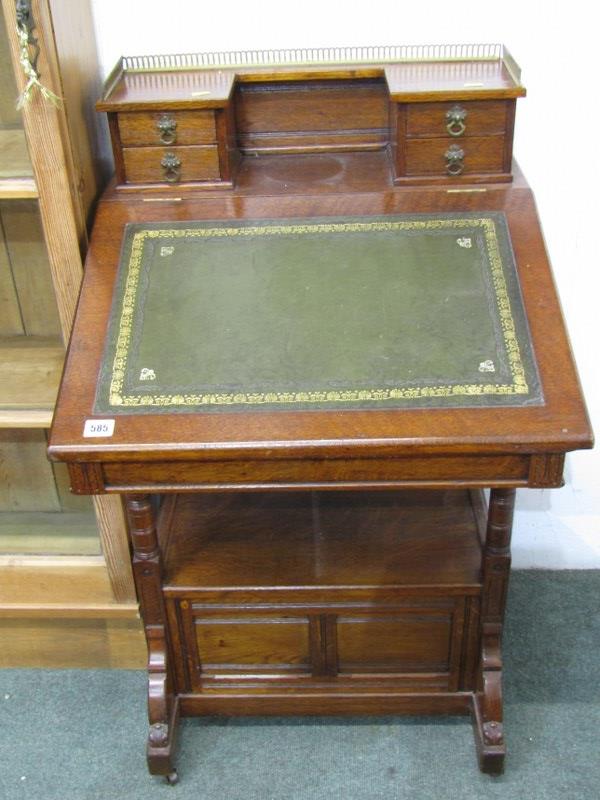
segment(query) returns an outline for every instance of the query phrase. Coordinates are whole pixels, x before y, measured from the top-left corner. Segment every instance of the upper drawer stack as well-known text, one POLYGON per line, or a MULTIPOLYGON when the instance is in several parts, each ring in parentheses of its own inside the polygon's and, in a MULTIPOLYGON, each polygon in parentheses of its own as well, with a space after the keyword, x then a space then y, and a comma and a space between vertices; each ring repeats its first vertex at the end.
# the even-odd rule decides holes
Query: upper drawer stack
POLYGON ((496 60, 437 61, 394 65, 385 70, 390 92, 390 137, 396 183, 447 183, 505 181, 511 179, 512 149, 516 99, 526 93, 519 80, 519 70, 505 50, 503 57, 496 60))
POLYGON ((404 142, 405 174, 409 176, 486 176, 511 173, 512 131, 514 115, 514 101, 468 101, 464 102, 427 103, 407 105, 405 109, 406 122, 404 142))
POLYGON ((199 110, 195 111, 123 112, 116 115, 126 183, 145 183, 207 181, 220 180, 220 174, 215 115, 214 110, 199 110))
POLYGON ((179 188, 189 186, 232 186, 236 152, 232 110, 229 101, 233 85, 233 75, 187 70, 161 72, 141 70, 126 71, 122 60, 108 80, 104 98, 97 105, 98 110, 107 111, 115 159, 117 182, 120 188, 165 190, 170 186, 179 188))
POLYGON ((516 98, 524 95, 519 69, 501 45, 454 45, 442 46, 346 48, 132 57, 122 58, 110 77, 98 110, 108 112, 115 159, 118 188, 148 191, 193 188, 232 187, 240 152, 251 156, 337 152, 390 151, 393 183, 470 183, 510 180, 516 98))

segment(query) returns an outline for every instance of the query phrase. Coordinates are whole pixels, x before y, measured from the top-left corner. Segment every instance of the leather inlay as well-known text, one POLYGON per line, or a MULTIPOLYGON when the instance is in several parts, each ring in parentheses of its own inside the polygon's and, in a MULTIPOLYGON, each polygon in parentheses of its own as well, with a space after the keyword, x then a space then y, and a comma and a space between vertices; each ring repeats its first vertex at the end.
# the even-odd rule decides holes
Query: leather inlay
POLYGON ((137 224, 127 225, 108 339, 97 395, 96 413, 117 413, 265 408, 347 408, 478 405, 524 405, 542 400, 505 218, 500 212, 480 214, 413 215, 400 217, 137 224))

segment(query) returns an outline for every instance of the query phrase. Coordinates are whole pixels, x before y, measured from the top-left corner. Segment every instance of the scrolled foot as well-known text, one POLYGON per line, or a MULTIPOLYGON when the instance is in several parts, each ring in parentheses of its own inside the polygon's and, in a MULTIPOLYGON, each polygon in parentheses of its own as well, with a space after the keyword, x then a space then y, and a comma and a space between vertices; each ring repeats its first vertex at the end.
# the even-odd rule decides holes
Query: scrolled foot
POLYGON ((472 716, 473 728, 480 770, 484 773, 491 775, 503 774, 506 751, 504 740, 502 722, 495 720, 488 720, 484 722, 479 698, 474 695, 472 706, 472 716))

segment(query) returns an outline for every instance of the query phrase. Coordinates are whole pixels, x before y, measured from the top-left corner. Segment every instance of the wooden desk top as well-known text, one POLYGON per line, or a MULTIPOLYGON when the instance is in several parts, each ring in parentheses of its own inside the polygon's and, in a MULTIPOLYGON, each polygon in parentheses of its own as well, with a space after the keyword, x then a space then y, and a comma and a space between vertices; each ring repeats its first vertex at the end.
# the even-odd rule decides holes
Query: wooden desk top
POLYGON ((166 192, 148 198, 109 192, 99 206, 78 310, 48 449, 52 458, 70 462, 75 491, 114 491, 141 487, 202 488, 239 486, 354 485, 445 485, 463 481, 473 485, 560 486, 564 452, 592 446, 592 436, 561 315, 531 191, 518 173, 512 185, 489 184, 466 191, 442 187, 394 188, 387 176, 383 153, 255 158, 244 161, 235 190, 188 193, 180 198, 166 192), (493 211, 506 215, 543 394, 543 403, 516 407, 488 407, 238 411, 230 413, 119 414, 111 437, 84 437, 85 420, 111 416, 94 414, 95 395, 125 225, 129 223, 179 222, 189 220, 248 220, 493 211))

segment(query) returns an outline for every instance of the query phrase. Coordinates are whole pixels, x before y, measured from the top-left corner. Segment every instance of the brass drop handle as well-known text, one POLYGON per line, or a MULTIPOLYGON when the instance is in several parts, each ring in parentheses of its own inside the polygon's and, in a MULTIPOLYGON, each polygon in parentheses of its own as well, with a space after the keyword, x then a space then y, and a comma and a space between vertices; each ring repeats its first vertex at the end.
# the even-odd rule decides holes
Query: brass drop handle
POLYGON ((177 123, 174 117, 163 113, 159 118, 156 124, 159 134, 160 141, 164 144, 175 144, 177 135, 176 133, 177 123))
POLYGON ((466 120, 467 112, 463 107, 456 105, 446 112, 446 118, 447 122, 446 127, 447 132, 452 136, 457 137, 463 135, 466 129, 465 118, 466 120))
POLYGON ((459 175, 463 172, 464 166, 464 161, 465 153, 458 145, 451 145, 445 153, 446 163, 446 171, 448 175, 455 176, 459 175))
POLYGON ((174 183, 180 180, 180 170, 182 163, 180 159, 172 152, 166 152, 161 161, 161 165, 165 172, 165 178, 167 182, 174 183))

